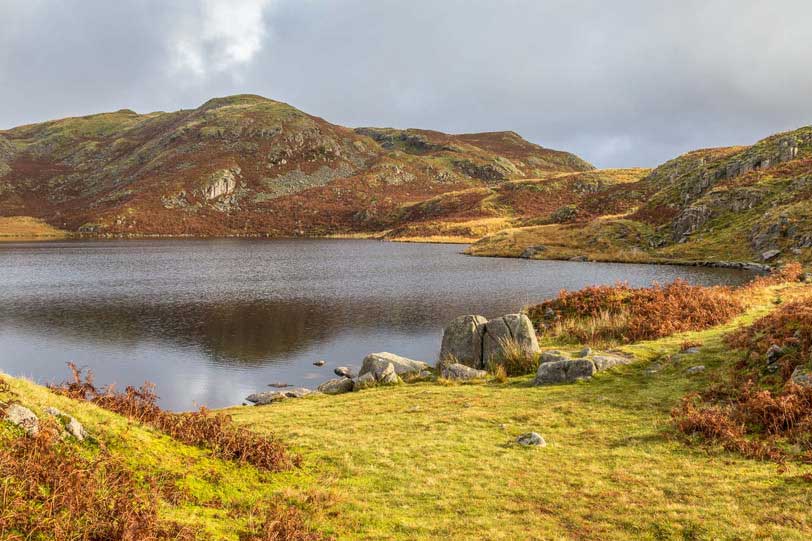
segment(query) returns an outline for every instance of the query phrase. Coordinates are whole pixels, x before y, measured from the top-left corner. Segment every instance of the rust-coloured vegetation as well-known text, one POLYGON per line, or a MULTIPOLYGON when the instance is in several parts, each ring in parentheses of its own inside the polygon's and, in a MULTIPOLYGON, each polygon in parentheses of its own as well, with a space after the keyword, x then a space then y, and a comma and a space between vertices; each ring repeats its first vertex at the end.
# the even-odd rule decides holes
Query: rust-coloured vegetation
POLYGON ((593 286, 574 292, 562 291, 557 298, 545 302, 528 309, 528 315, 539 327, 542 332, 559 336, 569 336, 579 342, 589 343, 613 341, 621 344, 667 336, 674 333, 703 329, 726 322, 744 310, 744 304, 729 287, 711 287, 693 286, 678 280, 668 285, 655 285, 649 288, 632 288, 624 284, 612 286, 593 286))
POLYGON ((32 539, 72 540, 146 541, 195 539, 195 533, 191 529, 160 519, 158 515, 159 494, 154 483, 141 483, 123 463, 103 449, 93 459, 83 455, 76 446, 60 440, 56 426, 45 423, 34 437, 9 437, 0 446, 0 476, 3 480, 3 489, 0 495, 0 538, 7 541, 20 541, 32 539))
POLYGON ((147 383, 140 388, 127 387, 124 392, 117 392, 111 387, 101 390, 95 386, 90 371, 83 380, 81 370, 69 362, 74 380, 50 388, 57 392, 75 399, 89 401, 103 408, 156 428, 184 443, 210 449, 216 457, 251 464, 258 468, 274 472, 287 470, 300 464, 301 458, 288 452, 284 444, 271 437, 262 435, 233 424, 229 416, 210 412, 205 408, 189 413, 175 413, 162 410, 156 403, 157 397, 153 384, 147 383))

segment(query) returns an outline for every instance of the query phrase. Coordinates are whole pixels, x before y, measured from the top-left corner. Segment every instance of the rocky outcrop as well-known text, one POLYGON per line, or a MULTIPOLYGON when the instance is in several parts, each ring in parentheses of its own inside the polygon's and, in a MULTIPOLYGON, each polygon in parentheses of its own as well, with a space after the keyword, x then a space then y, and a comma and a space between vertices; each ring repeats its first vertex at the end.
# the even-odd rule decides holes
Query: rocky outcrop
POLYGON ((208 200, 213 200, 225 195, 230 194, 237 188, 237 177, 241 172, 240 167, 236 166, 230 169, 219 170, 210 176, 203 188, 203 195, 208 200))
POLYGON ((478 315, 464 315, 453 320, 444 330, 440 354, 440 360, 453 360, 468 366, 481 369, 482 359, 482 337, 487 319, 478 315))
POLYGON ((805 366, 797 366, 794 370, 790 378, 790 381, 795 384, 800 386, 807 387, 812 387, 812 369, 805 366))
POLYGON ((371 372, 376 378, 386 370, 388 365, 391 364, 396 375, 407 380, 413 377, 419 377, 420 372, 432 369, 427 363, 407 358, 387 352, 382 352, 378 353, 373 353, 364 358, 362 366, 359 372, 359 377, 371 372))
POLYGON ((533 385, 545 385, 563 383, 572 383, 578 381, 590 379, 596 372, 631 363, 632 359, 624 356, 607 353, 594 353, 590 348, 586 348, 579 353, 577 358, 572 358, 565 353, 557 350, 546 351, 541 354, 539 367, 533 385))

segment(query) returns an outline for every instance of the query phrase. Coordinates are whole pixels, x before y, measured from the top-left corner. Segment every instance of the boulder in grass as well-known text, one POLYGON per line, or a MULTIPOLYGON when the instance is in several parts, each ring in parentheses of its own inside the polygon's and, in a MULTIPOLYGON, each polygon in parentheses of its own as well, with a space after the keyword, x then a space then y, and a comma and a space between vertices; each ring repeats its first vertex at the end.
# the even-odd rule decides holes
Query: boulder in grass
POLYGON ((534 385, 545 385, 563 383, 570 383, 578 381, 590 379, 596 371, 595 363, 588 359, 575 359, 571 360, 553 361, 540 364, 534 381, 534 385))
POLYGON ((365 357, 360 371, 359 372, 359 377, 368 373, 379 373, 385 369, 391 363, 396 374, 400 377, 407 380, 417 376, 423 371, 431 368, 427 363, 411 359, 387 352, 371 353, 365 357))
POLYGON ((464 315, 454 319, 444 330, 439 358, 443 360, 451 360, 475 368, 482 368, 482 334, 484 330, 484 326, 487 321, 485 317, 477 315, 464 315))
POLYGON ((401 381, 392 363, 388 363, 385 368, 374 370, 373 375, 379 385, 395 385, 401 383, 401 381))
POLYGON ((601 371, 617 366, 630 364, 632 362, 629 358, 617 355, 607 354, 602 354, 600 355, 594 355, 591 359, 594 364, 595 364, 596 370, 601 371))
POLYGON ((537 446, 544 447, 546 446, 546 442, 543 437, 539 434, 535 432, 530 432, 519 436, 516 441, 519 445, 526 446, 537 446))
POLYGON ((8 406, 5 411, 5 418, 13 424, 20 427, 30 436, 35 436, 39 431, 39 422, 35 413, 29 409, 19 404, 14 403, 8 406))
POLYGON ((345 377, 340 377, 329 380, 319 385, 318 390, 323 393, 331 395, 347 393, 353 390, 353 380, 345 377))
POLYGON ((62 422, 67 433, 75 438, 79 441, 83 441, 88 435, 82 424, 73 417, 54 407, 49 407, 45 409, 46 413, 55 417, 62 422))
POLYGON ((441 364, 439 370, 441 377, 449 380, 462 381, 466 381, 485 378, 488 373, 484 370, 479 370, 460 363, 451 363, 447 364, 441 364))
POLYGON ((248 396, 245 400, 256 405, 265 405, 269 404, 290 398, 302 398, 314 392, 309 389, 299 387, 280 391, 267 391, 259 393, 255 393, 248 396))

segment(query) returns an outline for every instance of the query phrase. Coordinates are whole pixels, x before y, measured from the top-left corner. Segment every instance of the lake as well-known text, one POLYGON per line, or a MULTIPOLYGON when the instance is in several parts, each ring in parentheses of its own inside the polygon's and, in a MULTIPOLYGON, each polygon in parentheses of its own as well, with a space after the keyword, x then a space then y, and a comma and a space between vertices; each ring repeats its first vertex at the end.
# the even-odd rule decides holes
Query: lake
POLYGON ((358 366, 368 352, 387 351, 434 363, 445 323, 461 314, 476 313, 492 318, 555 295, 559 290, 624 281, 635 287, 682 278, 694 284, 738 284, 753 276, 737 270, 694 267, 542 261, 468 257, 460 245, 409 244, 356 240, 151 240, 0 243, 0 370, 44 383, 62 381, 70 375, 64 363, 70 361, 93 370, 98 384, 116 383, 118 388, 150 381, 156 383, 162 406, 175 410, 240 404, 249 393, 269 389, 268 384, 277 381, 314 388, 331 377, 334 366, 358 366), (314 367, 315 360, 326 360, 325 367, 314 367))

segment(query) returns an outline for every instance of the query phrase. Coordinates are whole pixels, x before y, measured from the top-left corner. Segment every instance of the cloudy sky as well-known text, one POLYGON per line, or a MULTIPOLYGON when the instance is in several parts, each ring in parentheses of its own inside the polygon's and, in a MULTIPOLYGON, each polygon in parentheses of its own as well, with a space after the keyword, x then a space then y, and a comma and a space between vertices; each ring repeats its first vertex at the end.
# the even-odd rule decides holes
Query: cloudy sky
POLYGON ((573 151, 600 167, 654 165, 693 148, 750 143, 768 134, 812 123, 812 2, 808 0, 524 0, 396 0, 0 0, 0 128, 61 117, 125 108, 143 112, 195 107, 212 97, 240 93, 255 93, 278 99, 339 124, 429 128, 452 132, 512 130, 544 146, 573 151))

